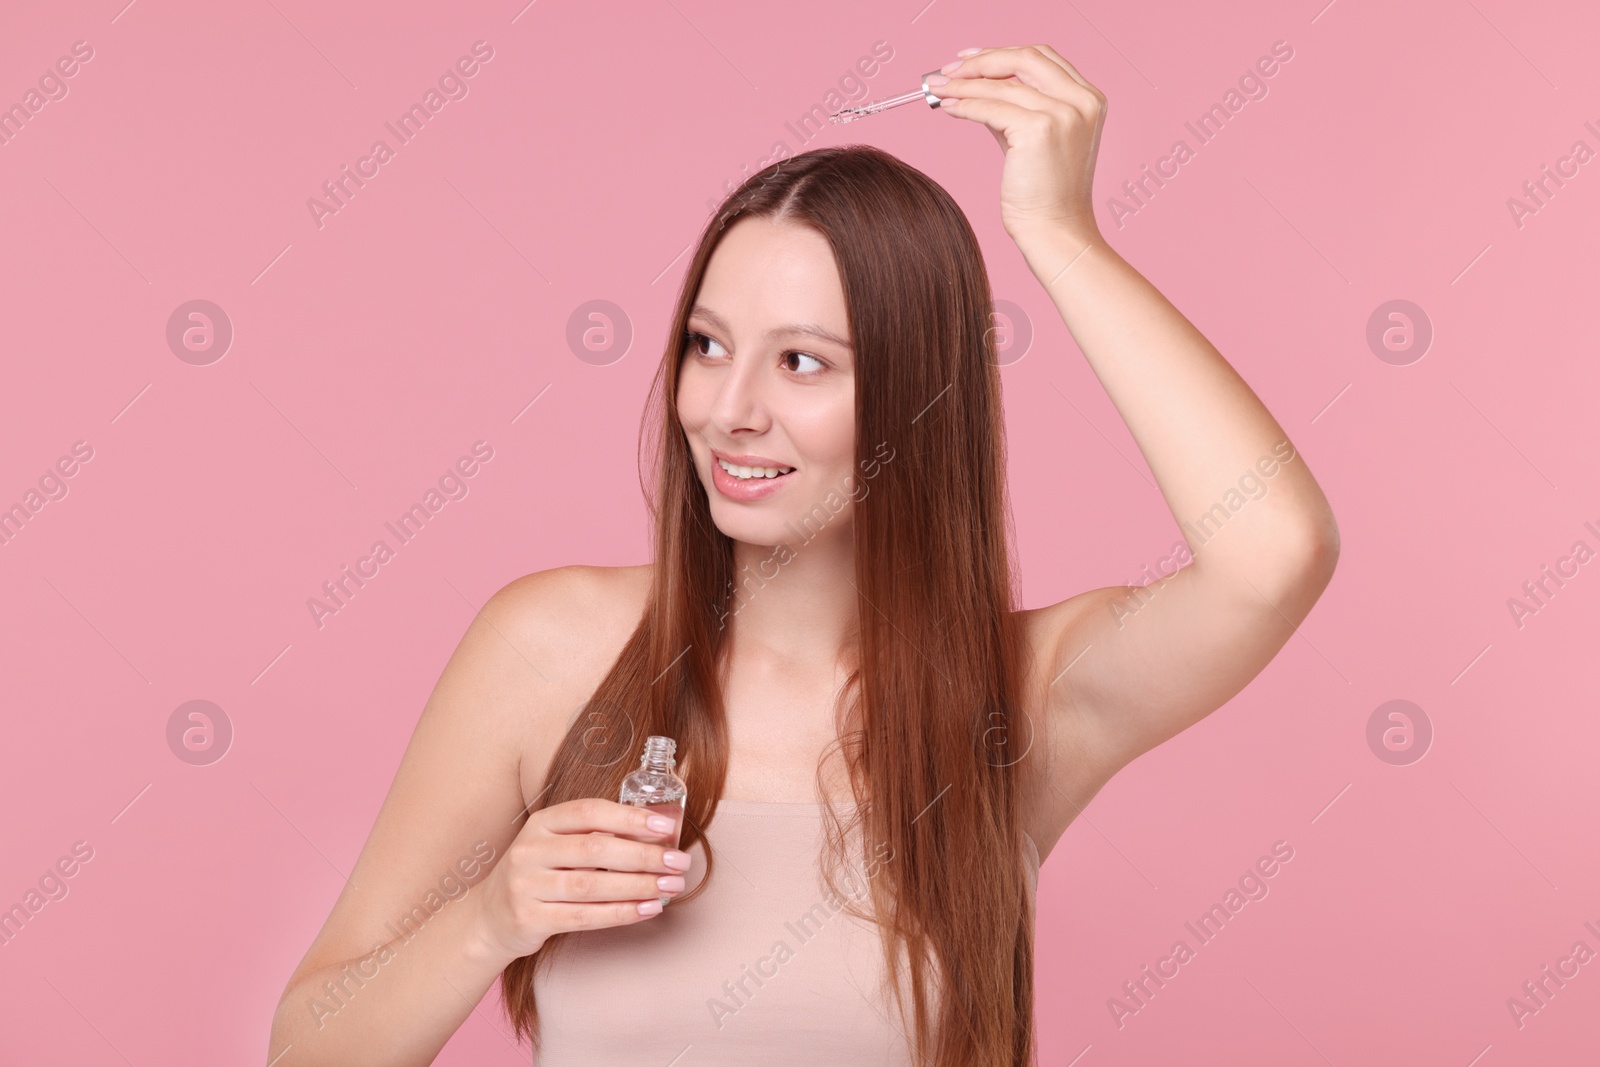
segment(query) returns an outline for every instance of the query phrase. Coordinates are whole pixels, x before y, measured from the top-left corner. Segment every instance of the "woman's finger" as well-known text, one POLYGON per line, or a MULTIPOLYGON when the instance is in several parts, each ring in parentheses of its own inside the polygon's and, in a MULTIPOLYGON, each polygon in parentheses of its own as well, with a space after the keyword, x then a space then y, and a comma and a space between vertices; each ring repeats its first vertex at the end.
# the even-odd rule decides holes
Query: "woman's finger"
POLYGON ((952 81, 961 78, 1003 79, 1013 77, 1044 94, 1081 107, 1087 103, 1086 96, 1093 98, 1095 91, 1059 61, 1032 47, 987 49, 964 59, 951 75, 952 81))
POLYGON ((552 933, 572 932, 608 928, 642 921, 662 912, 662 907, 657 899, 653 897, 649 900, 614 903, 567 903, 554 905, 550 908, 552 933))
POLYGON ((537 813, 541 819, 544 829, 554 833, 584 833, 599 831, 648 839, 664 838, 671 833, 671 827, 656 829, 650 826, 651 818, 664 818, 642 808, 596 797, 588 797, 565 802, 542 809, 537 813))
POLYGON ((1048 112, 1016 104, 995 96, 985 97, 976 96, 967 98, 947 97, 956 104, 948 108, 941 104, 941 110, 949 110, 951 117, 974 120, 988 127, 1003 151, 1009 149, 1011 140, 1007 133, 1014 134, 1035 122, 1045 122, 1049 120, 1048 112))
POLYGON ((689 867, 689 854, 660 845, 638 842, 601 832, 585 834, 557 834, 550 839, 548 864, 552 868, 594 868, 615 871, 643 871, 665 874, 681 873, 689 867), (681 866, 667 861, 677 859, 681 866))
POLYGON ((1012 79, 1004 80, 985 78, 953 78, 948 84, 932 88, 933 93, 941 98, 952 97, 967 100, 977 98, 1000 99, 1027 109, 1048 112, 1067 106, 1064 102, 1020 81, 1012 79))
POLYGON ((1044 44, 1039 44, 1032 47, 1045 56, 1060 66, 1074 79, 1085 88, 1098 93, 1094 86, 1077 71, 1075 67, 1051 47, 1044 44))
MULTIPOLYGON (((1081 86, 1093 92, 1099 93, 1092 84, 1077 71, 1075 67, 1050 46, 1042 44, 1025 46, 1035 50, 1057 65, 1081 86)), ((974 54, 992 51, 997 49, 978 49, 974 54)))
POLYGON ((546 874, 545 883, 538 891, 539 898, 547 902, 594 902, 637 901, 665 894, 669 895, 684 891, 686 878, 680 874, 641 874, 605 870, 553 869, 546 874))

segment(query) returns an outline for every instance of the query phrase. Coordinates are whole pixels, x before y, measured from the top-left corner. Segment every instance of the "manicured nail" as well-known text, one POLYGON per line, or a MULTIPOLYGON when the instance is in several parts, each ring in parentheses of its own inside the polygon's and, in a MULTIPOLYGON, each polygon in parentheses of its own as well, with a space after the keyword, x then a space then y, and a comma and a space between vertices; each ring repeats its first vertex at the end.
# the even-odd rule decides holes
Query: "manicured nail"
POLYGON ((682 891, 686 885, 686 879, 680 875, 667 875, 658 877, 657 885, 660 890, 667 892, 675 892, 682 891))
POLYGON ((668 832, 673 828, 674 824, 673 820, 668 817, 659 815, 652 815, 647 818, 647 826, 650 830, 658 832, 668 832))
POLYGON ((927 81, 927 85, 931 87, 941 86, 947 84, 951 79, 941 73, 929 75, 927 81))
POLYGON ((984 50, 981 48, 974 47, 960 50, 956 53, 957 56, 962 57, 966 57, 977 53, 984 50))
POLYGON ((681 871, 685 871, 689 869, 692 863, 692 857, 687 853, 669 850, 664 855, 664 861, 668 866, 681 871))
POLYGON ((659 900, 650 900, 639 903, 637 910, 640 915, 653 915, 662 911, 663 905, 659 900))
POLYGON ((960 67, 963 61, 961 60, 955 60, 946 64, 940 68, 940 73, 944 75, 950 74, 960 67))

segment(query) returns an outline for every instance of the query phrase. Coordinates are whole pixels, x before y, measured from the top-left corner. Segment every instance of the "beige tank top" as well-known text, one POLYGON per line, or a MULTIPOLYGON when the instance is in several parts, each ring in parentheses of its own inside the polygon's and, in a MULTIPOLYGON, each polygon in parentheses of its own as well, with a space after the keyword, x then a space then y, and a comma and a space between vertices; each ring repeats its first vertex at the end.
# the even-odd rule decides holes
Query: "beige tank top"
MULTIPOLYGON (((542 1042, 532 1061, 539 1067, 694 1067, 912 1065, 911 1047, 901 1030, 892 995, 879 992, 884 970, 878 928, 847 913, 823 883, 820 860, 826 837, 821 804, 722 800, 708 831, 717 850, 718 872, 701 897, 669 903, 660 915, 634 924, 574 933, 535 981, 542 1042)), ((836 874, 841 891, 870 911, 866 877, 876 873, 870 852, 864 865, 836 874)), ((1032 911, 1040 862, 1035 841, 1024 839, 1032 911)), ((704 844, 696 842, 686 888, 692 889, 704 879, 704 844)))

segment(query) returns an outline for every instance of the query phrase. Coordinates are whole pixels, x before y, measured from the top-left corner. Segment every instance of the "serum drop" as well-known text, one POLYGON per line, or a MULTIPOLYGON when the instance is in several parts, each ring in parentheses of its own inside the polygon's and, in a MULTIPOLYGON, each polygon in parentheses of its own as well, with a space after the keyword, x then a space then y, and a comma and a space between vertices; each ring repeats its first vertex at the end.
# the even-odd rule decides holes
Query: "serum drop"
MULTIPOLYGON (((676 743, 672 737, 651 735, 647 738, 639 768, 624 779, 619 796, 620 803, 643 807, 656 814, 664 815, 674 820, 674 826, 665 839, 674 850, 679 846, 687 793, 686 784, 674 773, 676 743)), ((658 897, 664 907, 671 897, 658 897)))

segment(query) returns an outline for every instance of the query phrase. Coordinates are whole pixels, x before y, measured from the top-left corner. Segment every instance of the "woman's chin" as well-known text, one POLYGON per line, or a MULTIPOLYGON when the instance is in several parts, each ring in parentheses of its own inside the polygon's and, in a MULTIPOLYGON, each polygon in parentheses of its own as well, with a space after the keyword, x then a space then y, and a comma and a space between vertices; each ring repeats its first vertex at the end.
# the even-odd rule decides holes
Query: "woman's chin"
POLYGON ((796 550, 818 543, 818 539, 825 537, 831 544, 837 536, 848 538, 851 517, 848 509, 837 515, 827 515, 825 522, 818 521, 826 514, 825 509, 793 514, 774 510, 756 514, 743 505, 726 502, 713 502, 711 506, 712 521, 719 531, 732 540, 751 545, 775 549, 782 544, 796 550))
POLYGON ((722 508, 715 504, 712 507, 712 518, 719 531, 732 540, 753 545, 772 547, 792 541, 796 535, 786 526, 783 517, 767 516, 756 517, 748 514, 727 515, 722 508))

